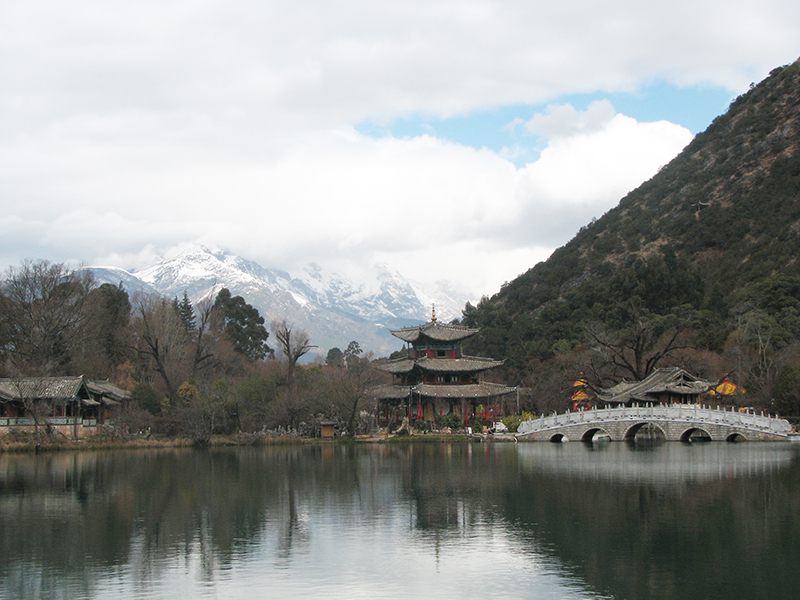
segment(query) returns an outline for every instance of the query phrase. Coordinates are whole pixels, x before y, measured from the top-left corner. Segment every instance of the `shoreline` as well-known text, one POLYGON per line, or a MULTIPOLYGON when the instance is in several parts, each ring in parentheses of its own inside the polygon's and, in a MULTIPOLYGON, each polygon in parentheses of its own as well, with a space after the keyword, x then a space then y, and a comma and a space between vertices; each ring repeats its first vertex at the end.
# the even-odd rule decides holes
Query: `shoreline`
POLYGON ((43 443, 37 448, 34 440, 5 440, 0 437, 0 455, 8 453, 47 453, 89 450, 113 450, 179 448, 214 448, 239 446, 318 445, 365 444, 440 443, 444 442, 471 443, 506 443, 515 441, 513 434, 489 436, 461 432, 457 433, 435 433, 410 435, 378 434, 357 436, 353 438, 338 437, 334 438, 306 438, 295 436, 256 436, 252 434, 226 435, 213 436, 207 444, 199 444, 187 438, 144 437, 125 440, 84 438, 76 441, 50 441, 43 443))

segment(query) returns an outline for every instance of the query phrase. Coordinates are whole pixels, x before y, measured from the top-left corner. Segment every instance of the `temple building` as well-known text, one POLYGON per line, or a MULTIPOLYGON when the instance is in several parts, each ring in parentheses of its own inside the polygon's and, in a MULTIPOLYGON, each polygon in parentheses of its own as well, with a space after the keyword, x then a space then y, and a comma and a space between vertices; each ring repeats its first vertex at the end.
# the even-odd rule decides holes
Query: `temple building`
POLYGON ((423 325, 390 331, 393 335, 406 343, 407 356, 393 360, 381 367, 394 376, 394 383, 376 388, 375 393, 378 403, 378 422, 381 427, 390 427, 407 416, 411 425, 423 420, 432 426, 437 419, 453 413, 466 426, 470 426, 478 415, 485 424, 502 415, 504 401, 514 399, 516 388, 484 381, 484 375, 488 370, 503 365, 503 360, 462 355, 462 341, 476 334, 479 329, 437 323, 434 309, 431 321, 423 325))
POLYGON ((706 393, 715 387, 716 383, 699 378, 678 367, 657 368, 643 380, 632 382, 625 380, 608 389, 598 389, 597 402, 606 407, 623 406, 631 406, 635 404, 663 403, 668 404, 694 404, 698 402, 701 395, 706 393))

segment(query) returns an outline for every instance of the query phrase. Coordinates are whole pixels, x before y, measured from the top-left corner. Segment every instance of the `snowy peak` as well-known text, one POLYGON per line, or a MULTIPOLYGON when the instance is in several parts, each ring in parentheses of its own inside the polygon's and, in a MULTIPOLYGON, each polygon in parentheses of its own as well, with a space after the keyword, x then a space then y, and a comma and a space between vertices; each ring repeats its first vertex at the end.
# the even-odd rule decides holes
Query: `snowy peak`
POLYGON ((363 348, 385 355, 398 348, 398 342, 389 334, 389 329, 422 323, 430 319, 431 304, 435 303, 438 317, 445 322, 459 316, 468 297, 449 288, 447 281, 428 286, 410 282, 400 274, 384 265, 376 266, 371 280, 356 282, 339 273, 328 272, 315 263, 309 264, 296 278, 284 271, 269 269, 231 253, 198 245, 137 273, 100 267, 92 268, 99 280, 122 284, 129 293, 140 290, 157 293, 169 297, 181 297, 185 291, 193 302, 214 296, 224 286, 257 308, 267 323, 276 318, 289 320, 307 331, 323 353, 333 346, 344 348, 351 340, 357 340, 363 348))
POLYGON ((140 279, 135 275, 123 269, 116 267, 96 266, 94 267, 82 267, 81 270, 86 269, 92 272, 98 285, 107 284, 117 286, 121 286, 130 296, 136 293, 155 294, 160 293, 156 288, 140 279))
POLYGON ((186 290, 191 298, 198 296, 200 291, 232 286, 258 286, 266 284, 272 284, 275 278, 268 272, 257 264, 220 250, 213 250, 203 246, 196 246, 182 252, 172 259, 166 260, 137 274, 141 280, 152 285, 166 295, 179 296, 186 290))

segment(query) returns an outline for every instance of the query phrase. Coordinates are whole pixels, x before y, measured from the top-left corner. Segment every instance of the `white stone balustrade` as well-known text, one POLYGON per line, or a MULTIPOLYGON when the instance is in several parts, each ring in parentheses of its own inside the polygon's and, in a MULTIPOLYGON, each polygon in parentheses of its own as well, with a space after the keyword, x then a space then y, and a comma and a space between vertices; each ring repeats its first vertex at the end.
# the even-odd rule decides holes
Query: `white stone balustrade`
POLYGON ((734 428, 752 432, 763 432, 780 436, 788 436, 792 431, 791 425, 784 419, 764 413, 758 414, 753 411, 728 410, 700 405, 677 405, 649 404, 641 406, 595 409, 544 416, 540 418, 522 422, 518 429, 518 436, 578 426, 603 428, 607 425, 617 423, 654 423, 658 424, 681 423, 689 423, 700 428, 714 426, 734 428))

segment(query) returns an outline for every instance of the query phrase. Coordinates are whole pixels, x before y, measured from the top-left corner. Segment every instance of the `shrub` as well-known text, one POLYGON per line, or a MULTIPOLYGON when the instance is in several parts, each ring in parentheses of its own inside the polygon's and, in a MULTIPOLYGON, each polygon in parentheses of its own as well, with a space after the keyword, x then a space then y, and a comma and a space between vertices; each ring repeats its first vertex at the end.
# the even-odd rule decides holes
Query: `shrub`
POLYGON ((447 414, 435 417, 435 421, 437 428, 441 429, 448 428, 455 430, 462 428, 462 424, 461 417, 455 413, 451 412, 447 414))
POLYGON ((511 415, 506 417, 502 419, 503 424, 507 427, 509 432, 516 433, 521 422, 534 419, 535 418, 533 414, 529 412, 525 411, 520 415, 511 415))

